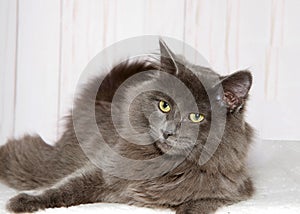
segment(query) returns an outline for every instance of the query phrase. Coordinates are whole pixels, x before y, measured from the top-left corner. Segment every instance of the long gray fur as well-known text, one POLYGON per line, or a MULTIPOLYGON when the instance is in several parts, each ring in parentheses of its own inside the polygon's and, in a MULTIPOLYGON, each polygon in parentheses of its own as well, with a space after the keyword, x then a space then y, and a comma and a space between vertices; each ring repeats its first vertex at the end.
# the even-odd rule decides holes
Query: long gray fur
MULTIPOLYGON (((67 207, 87 203, 112 202, 154 208, 171 208, 178 214, 214 213, 219 207, 245 200, 252 196, 254 190, 251 179, 247 172, 246 159, 249 147, 252 141, 253 131, 249 124, 244 121, 245 106, 252 81, 251 74, 247 71, 240 71, 228 76, 221 76, 210 69, 195 65, 185 64, 173 54, 164 42, 160 41, 161 57, 159 61, 151 63, 142 61, 120 63, 112 69, 99 88, 99 79, 92 80, 82 91, 82 96, 77 97, 75 108, 76 116, 71 114, 66 119, 65 133, 54 146, 49 146, 38 136, 26 136, 20 139, 9 140, 5 145, 0 147, 0 181, 17 190, 40 190, 38 195, 22 193, 11 199, 6 206, 10 212, 30 212, 53 207, 67 207), (188 101, 184 101, 183 97, 175 97, 185 103, 181 113, 177 107, 180 103, 176 103, 162 91, 153 91, 141 94, 133 99, 127 116, 137 133, 149 133, 149 135, 133 135, 128 126, 122 126, 123 107, 131 95, 136 94, 143 82, 157 88, 162 88, 161 82, 156 79, 161 77, 150 72, 153 71, 165 72, 178 78, 191 92, 196 102, 197 111, 206 116, 205 120, 197 125, 185 119, 187 113, 196 109, 189 109, 188 101), (150 175, 157 167, 166 168, 159 176, 147 177, 143 179, 127 179, 137 173, 135 165, 131 166, 114 167, 115 158, 104 155, 102 148, 103 143, 123 157, 133 160, 144 161, 160 157, 165 161, 162 165, 146 168, 150 175), (216 150, 205 164, 198 164, 201 153, 206 151, 205 143, 210 130, 211 120, 211 113, 213 106, 226 110, 226 122, 224 132, 216 150), (120 129, 133 139, 144 143, 139 145, 120 137, 114 126, 111 113, 114 95, 123 82, 141 72, 151 73, 142 81, 130 83, 115 106, 120 115, 120 129), (172 111, 166 115, 158 109, 158 100, 165 100, 172 104, 172 111), (95 119, 103 138, 101 139, 92 131, 91 123, 95 119), (168 139, 162 138, 163 132, 170 127, 177 127, 168 139), (211 81, 209 88, 214 98, 208 97, 206 89, 200 82, 211 81), (95 100, 91 94, 94 89, 99 89, 95 100), (97 167, 96 161, 108 162, 101 164, 102 168, 97 167), (94 108, 95 114, 93 119, 89 110, 94 108), (196 138, 196 143, 191 142, 192 137, 196 138), (77 126, 75 132, 74 123, 75 118, 77 126), (210 79, 219 79, 217 82, 210 79), (170 147, 173 151, 168 153, 170 147)), ((174 85, 165 83, 164 87, 173 90, 175 95, 178 88, 174 85)))

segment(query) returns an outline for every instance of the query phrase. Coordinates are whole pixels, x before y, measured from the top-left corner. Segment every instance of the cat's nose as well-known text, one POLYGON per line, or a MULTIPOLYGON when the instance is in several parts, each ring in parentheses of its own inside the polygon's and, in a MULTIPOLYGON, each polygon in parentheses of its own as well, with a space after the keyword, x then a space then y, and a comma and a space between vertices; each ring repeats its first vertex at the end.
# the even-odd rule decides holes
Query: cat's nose
POLYGON ((174 135, 175 133, 172 131, 163 131, 163 135, 164 139, 168 139, 167 138, 174 135))

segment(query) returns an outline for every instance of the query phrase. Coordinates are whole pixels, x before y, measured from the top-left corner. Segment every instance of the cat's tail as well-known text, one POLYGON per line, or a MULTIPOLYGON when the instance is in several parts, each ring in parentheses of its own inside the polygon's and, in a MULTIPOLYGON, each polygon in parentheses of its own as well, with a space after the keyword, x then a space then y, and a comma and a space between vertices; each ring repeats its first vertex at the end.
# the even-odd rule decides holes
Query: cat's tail
POLYGON ((18 140, 10 140, 4 145, 0 147, 0 181, 15 189, 22 190, 26 190, 35 189, 52 185, 65 176, 73 172, 82 166, 86 160, 79 146, 75 142, 63 142, 65 137, 62 137, 62 142, 58 142, 54 147, 47 144, 38 136, 28 136, 28 135, 18 140))

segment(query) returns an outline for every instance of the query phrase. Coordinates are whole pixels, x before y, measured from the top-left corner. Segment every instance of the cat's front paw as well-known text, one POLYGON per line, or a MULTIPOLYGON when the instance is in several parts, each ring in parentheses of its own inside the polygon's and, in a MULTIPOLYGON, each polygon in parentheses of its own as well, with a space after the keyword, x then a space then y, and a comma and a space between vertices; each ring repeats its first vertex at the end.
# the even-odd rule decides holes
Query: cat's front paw
POLYGON ((35 212, 42 208, 40 205, 39 199, 35 196, 30 195, 23 193, 22 193, 10 199, 6 207, 8 211, 15 213, 30 213, 35 212))

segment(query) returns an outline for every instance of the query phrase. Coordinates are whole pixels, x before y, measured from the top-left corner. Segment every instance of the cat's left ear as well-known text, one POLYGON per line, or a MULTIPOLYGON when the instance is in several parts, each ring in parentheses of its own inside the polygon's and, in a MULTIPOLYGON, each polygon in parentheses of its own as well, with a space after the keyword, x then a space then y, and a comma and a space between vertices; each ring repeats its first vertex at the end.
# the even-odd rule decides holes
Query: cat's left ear
POLYGON ((231 112, 242 107, 244 104, 248 96, 248 93, 251 87, 252 83, 252 76, 250 72, 248 71, 239 71, 237 72, 232 74, 224 77, 221 81, 221 82, 223 89, 224 94, 223 95, 223 100, 226 104, 228 108, 231 112))
POLYGON ((165 42, 160 38, 159 42, 160 50, 160 57, 161 65, 164 66, 162 67, 168 71, 166 72, 173 73, 178 73, 178 67, 175 60, 176 59, 176 55, 172 52, 165 42))

